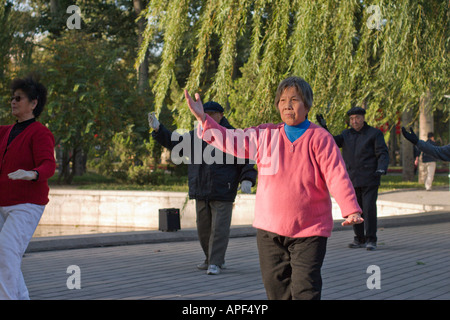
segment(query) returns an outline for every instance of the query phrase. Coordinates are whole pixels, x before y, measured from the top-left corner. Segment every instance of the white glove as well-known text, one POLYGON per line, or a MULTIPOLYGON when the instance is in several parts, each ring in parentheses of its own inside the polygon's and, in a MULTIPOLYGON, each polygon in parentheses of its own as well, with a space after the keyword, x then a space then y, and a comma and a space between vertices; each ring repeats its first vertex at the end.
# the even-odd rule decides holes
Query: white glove
POLYGON ((242 192, 247 194, 251 194, 251 192, 252 182, 248 180, 243 180, 241 183, 241 190, 242 192))
POLYGON ((37 179, 37 173, 34 171, 28 171, 20 169, 16 171, 8 174, 9 179, 14 180, 27 180, 29 181, 37 179))
POLYGON ((157 131, 159 130, 160 123, 156 117, 155 114, 155 112, 152 112, 148 113, 148 122, 150 127, 157 131))

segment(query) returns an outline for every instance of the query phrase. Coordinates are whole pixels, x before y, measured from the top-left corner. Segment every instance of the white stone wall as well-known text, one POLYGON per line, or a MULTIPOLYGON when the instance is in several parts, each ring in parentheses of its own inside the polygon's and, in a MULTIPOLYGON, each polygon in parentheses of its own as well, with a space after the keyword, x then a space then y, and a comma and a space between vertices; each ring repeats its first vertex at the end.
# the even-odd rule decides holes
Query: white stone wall
MULTIPOLYGON (((129 227, 150 229, 158 229, 159 223, 159 209, 166 208, 179 208, 181 228, 191 228, 196 226, 195 219, 195 201, 188 199, 187 193, 179 192, 120 191, 75 190, 69 189, 55 189, 50 191, 49 197, 50 201, 46 207, 44 214, 40 222, 41 225, 61 225, 129 227)), ((238 195, 235 202, 232 220, 232 225, 252 225, 254 212, 254 201, 255 195, 238 195)))
MULTIPOLYGON (((40 222, 41 225, 92 226, 124 227, 154 229, 159 229, 159 208, 179 208, 181 228, 191 228, 196 226, 195 219, 195 201, 188 199, 187 193, 179 192, 122 191, 77 190, 73 189, 51 189, 49 196, 50 201, 40 222)), ((442 209, 442 207, 400 203, 389 201, 378 200, 378 217, 417 213, 442 209)), ((253 224, 255 195, 238 194, 235 201, 232 219, 232 225, 249 225, 253 224)), ((333 208, 333 219, 338 220, 342 219, 339 207, 332 198, 333 208)))

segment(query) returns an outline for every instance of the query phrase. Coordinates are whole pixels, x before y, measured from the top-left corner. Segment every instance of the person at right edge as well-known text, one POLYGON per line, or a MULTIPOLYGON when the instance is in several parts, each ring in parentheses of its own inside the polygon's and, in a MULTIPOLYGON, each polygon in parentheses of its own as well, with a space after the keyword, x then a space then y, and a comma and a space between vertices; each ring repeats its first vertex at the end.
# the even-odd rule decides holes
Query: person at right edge
MULTIPOLYGON (((378 195, 378 189, 380 184, 381 176, 386 174, 389 162, 389 153, 381 131, 368 125, 365 120, 365 116, 366 110, 360 107, 354 106, 346 113, 349 117, 350 128, 343 131, 340 135, 333 136, 336 143, 342 150, 344 160, 350 178, 356 193, 358 202, 363 211, 364 223, 352 225, 355 234, 354 241, 348 245, 351 248, 365 248, 370 251, 376 249, 377 245, 377 207, 376 203, 378 195)), ((321 115, 317 115, 316 119, 321 126, 328 130, 325 119, 321 115)))
POLYGON ((445 161, 450 161, 450 144, 443 146, 435 146, 429 143, 419 139, 411 127, 409 133, 403 126, 402 129, 403 137, 415 145, 420 151, 429 155, 437 159, 445 161))

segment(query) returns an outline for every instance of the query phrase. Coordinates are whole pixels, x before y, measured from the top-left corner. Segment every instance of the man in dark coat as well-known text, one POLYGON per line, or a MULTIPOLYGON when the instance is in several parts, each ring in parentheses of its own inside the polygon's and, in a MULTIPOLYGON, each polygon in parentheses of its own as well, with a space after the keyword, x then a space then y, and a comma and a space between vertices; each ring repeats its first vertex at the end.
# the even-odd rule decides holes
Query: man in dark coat
MULTIPOLYGON (((224 267, 225 255, 228 243, 233 205, 240 182, 242 192, 251 194, 251 187, 256 184, 257 172, 249 162, 243 159, 238 159, 226 154, 221 151, 210 146, 199 138, 195 129, 183 135, 174 134, 162 125, 153 114, 149 114, 149 125, 153 128, 152 137, 162 145, 172 151, 172 160, 179 155, 174 155, 175 151, 182 151, 182 157, 188 165, 189 198, 196 200, 197 227, 200 243, 206 257, 204 262, 198 265, 198 269, 207 270, 207 274, 219 274, 224 267)), ((220 104, 212 101, 204 104, 204 110, 221 125, 231 129, 233 128, 223 115, 224 110, 220 104)))
MULTIPOLYGON (((364 223, 353 226, 355 234, 354 240, 348 247, 355 248, 366 247, 367 250, 375 250, 377 239, 377 208, 376 204, 381 177, 381 175, 386 174, 389 162, 389 154, 388 149, 384 140, 383 134, 380 130, 370 126, 365 121, 365 109, 358 107, 353 107, 346 113, 348 114, 351 128, 343 131, 340 135, 334 136, 335 141, 341 149, 348 173, 356 192, 358 202, 363 211, 364 223)), ((326 124, 320 116, 318 118, 319 123, 326 128, 326 124)))

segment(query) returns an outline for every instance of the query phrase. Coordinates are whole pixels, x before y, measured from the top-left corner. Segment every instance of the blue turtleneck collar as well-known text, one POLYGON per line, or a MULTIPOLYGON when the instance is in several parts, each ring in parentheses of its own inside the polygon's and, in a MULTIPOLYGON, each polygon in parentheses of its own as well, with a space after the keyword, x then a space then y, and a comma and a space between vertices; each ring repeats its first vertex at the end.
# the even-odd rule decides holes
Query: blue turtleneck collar
POLYGON ((309 120, 305 119, 302 123, 299 124, 294 126, 290 126, 286 124, 285 124, 284 128, 287 138, 292 142, 293 142, 302 136, 307 129, 309 128, 310 124, 309 120))

